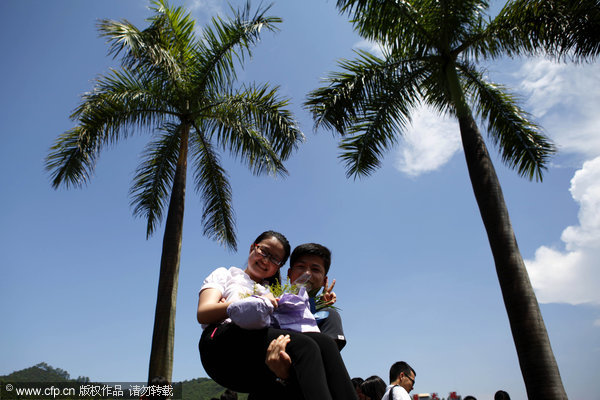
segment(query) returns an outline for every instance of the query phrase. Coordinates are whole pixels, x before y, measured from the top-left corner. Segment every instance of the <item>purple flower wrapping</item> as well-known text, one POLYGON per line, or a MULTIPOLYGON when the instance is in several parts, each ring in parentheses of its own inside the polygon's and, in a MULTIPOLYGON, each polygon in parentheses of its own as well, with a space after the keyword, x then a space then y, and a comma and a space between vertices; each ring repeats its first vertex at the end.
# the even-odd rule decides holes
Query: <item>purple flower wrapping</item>
POLYGON ((266 298, 254 295, 234 302, 228 306, 227 313, 232 322, 244 329, 261 329, 270 326, 271 322, 271 316, 274 308, 270 301, 266 298))
POLYGON ((310 310, 306 289, 302 287, 297 295, 295 294, 286 293, 281 296, 278 303, 278 308, 274 311, 272 316, 277 322, 281 329, 302 332, 319 332, 315 319, 310 310))

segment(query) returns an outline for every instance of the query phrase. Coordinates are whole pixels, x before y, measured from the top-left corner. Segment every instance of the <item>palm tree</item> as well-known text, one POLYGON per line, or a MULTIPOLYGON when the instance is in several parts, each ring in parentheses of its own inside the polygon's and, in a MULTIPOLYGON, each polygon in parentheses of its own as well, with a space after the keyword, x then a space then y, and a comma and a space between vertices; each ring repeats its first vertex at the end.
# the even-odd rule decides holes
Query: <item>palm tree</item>
POLYGON ((341 12, 349 14, 356 29, 361 36, 383 45, 383 58, 359 50, 357 59, 340 63, 342 71, 328 76, 326 86, 310 92, 306 105, 312 112, 317 125, 332 130, 341 136, 340 146, 348 177, 362 177, 371 174, 379 165, 384 152, 394 145, 405 129, 415 108, 423 103, 440 112, 457 118, 470 179, 490 244, 528 396, 532 399, 565 399, 566 395, 537 301, 515 238, 499 182, 485 143, 474 118, 473 111, 487 124, 488 136, 499 149, 503 162, 527 178, 541 180, 548 158, 554 151, 554 146, 516 103, 515 97, 503 86, 489 82, 476 64, 478 60, 499 56, 503 50, 494 23, 484 13, 489 6, 486 0, 338 0, 337 5, 341 12))
POLYGON ((121 68, 96 79, 94 90, 84 94, 81 103, 70 116, 76 123, 76 127, 59 136, 46 159, 46 167, 51 173, 53 188, 81 186, 89 180, 97 158, 105 146, 126 138, 136 132, 155 132, 144 153, 130 192, 135 215, 147 219, 146 233, 149 238, 161 221, 168 195, 170 199, 165 226, 149 373, 149 379, 159 375, 171 380, 172 371, 175 311, 185 198, 187 162, 191 156, 195 188, 202 198, 204 234, 232 249, 236 249, 236 241, 230 184, 219 157, 218 149, 227 149, 247 165, 254 174, 286 175, 287 171, 282 162, 290 156, 304 138, 290 112, 285 108, 288 102, 278 97, 277 89, 253 84, 235 88, 235 64, 251 54, 251 48, 259 39, 260 29, 275 31, 279 18, 265 15, 269 7, 251 13, 249 2, 228 21, 213 17, 212 26, 203 29, 201 39, 195 36, 193 18, 180 7, 172 8, 163 0, 154 0, 152 6, 153 14, 146 29, 141 30, 127 21, 101 20, 99 24, 100 35, 108 39, 111 54, 115 57, 121 55, 121 68))

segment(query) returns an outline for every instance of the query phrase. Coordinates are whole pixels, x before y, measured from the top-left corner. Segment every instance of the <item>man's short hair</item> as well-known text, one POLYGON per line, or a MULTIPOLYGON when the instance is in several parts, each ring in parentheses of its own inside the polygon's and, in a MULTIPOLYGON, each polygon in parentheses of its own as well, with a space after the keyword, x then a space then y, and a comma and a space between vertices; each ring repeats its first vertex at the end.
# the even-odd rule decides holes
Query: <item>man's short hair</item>
POLYGON ((316 243, 306 243, 298 246, 294 249, 290 257, 290 268, 301 257, 307 255, 317 256, 321 258, 323 262, 325 269, 325 276, 328 272, 330 267, 331 261, 331 251, 324 246, 316 243))
POLYGON ((404 373, 407 377, 409 377, 411 371, 416 377, 416 373, 414 370, 410 365, 403 361, 398 361, 391 366, 389 375, 390 383, 391 384, 397 379, 400 374, 400 373, 404 373))
POLYGON ((510 396, 509 395, 506 391, 500 390, 499 390, 495 393, 494 398, 494 400, 510 400, 510 396))

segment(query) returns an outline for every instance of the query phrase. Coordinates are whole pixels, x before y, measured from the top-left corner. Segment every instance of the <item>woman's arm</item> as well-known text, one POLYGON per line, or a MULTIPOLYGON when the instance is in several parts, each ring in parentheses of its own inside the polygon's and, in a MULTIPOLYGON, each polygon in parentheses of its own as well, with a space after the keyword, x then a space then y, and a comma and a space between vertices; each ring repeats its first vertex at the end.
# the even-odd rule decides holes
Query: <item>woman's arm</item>
POLYGON ((218 323, 228 318, 227 312, 227 308, 231 302, 222 302, 222 294, 219 289, 212 288, 208 288, 200 291, 197 313, 197 319, 200 324, 207 324, 218 323))

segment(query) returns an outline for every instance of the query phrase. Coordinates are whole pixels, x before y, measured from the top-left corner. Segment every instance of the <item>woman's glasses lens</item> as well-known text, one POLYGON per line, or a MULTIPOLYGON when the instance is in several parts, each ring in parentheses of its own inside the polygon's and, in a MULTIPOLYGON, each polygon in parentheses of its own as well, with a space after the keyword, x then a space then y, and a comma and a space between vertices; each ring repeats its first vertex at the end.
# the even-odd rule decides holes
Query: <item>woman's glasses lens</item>
POLYGON ((272 263, 277 266, 281 266, 281 261, 274 257, 269 253, 261 248, 261 246, 257 244, 255 244, 258 254, 265 258, 272 263))

